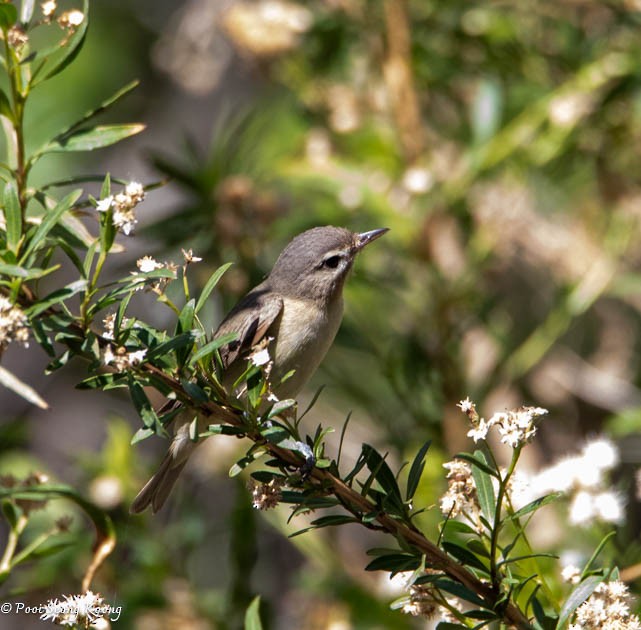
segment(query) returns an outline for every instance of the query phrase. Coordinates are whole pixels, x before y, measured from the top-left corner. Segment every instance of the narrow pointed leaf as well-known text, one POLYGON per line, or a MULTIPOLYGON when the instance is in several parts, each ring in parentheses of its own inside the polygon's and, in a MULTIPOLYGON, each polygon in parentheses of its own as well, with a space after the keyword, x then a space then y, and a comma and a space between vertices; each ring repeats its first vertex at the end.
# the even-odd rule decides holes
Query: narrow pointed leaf
POLYGON ((201 294, 198 299, 195 309, 195 314, 198 314, 206 302, 210 295, 224 274, 233 263, 225 263, 214 272, 205 285, 201 294))
POLYGON ((14 182, 10 181, 5 186, 3 199, 4 203, 4 211, 6 224, 7 246, 10 250, 17 254, 19 242, 22 235, 22 213, 18 197, 17 189, 14 182))
POLYGON ((145 124, 130 124, 99 125, 94 127, 76 130, 68 134, 59 136, 55 138, 47 145, 38 152, 38 155, 55 152, 71 152, 90 151, 112 145, 122 140, 139 133, 145 129, 145 124))
POLYGON ((0 384, 17 394, 24 399, 42 409, 48 409, 48 405, 44 399, 29 385, 25 383, 12 373, 2 366, 0 364, 0 384))
MULTIPOLYGON (((496 499, 492 482, 491 476, 478 466, 472 466, 472 474, 477 490, 477 494, 482 513, 489 522, 493 521, 496 505, 496 499)), ((479 462, 487 466, 487 461, 482 451, 478 450, 474 452, 474 458, 479 462)))
POLYGON ((425 458, 428 450, 431 444, 431 440, 428 440, 421 448, 417 454, 411 466, 408 476, 406 498, 408 501, 412 499, 418 487, 425 465, 425 458))
POLYGON ((65 212, 69 210, 81 195, 82 190, 75 190, 62 199, 54 208, 48 211, 44 216, 34 235, 29 241, 24 253, 21 258, 21 262, 24 262, 31 253, 37 249, 57 222, 58 222, 65 212))
POLYGON ((256 596, 252 601, 246 611, 244 621, 244 630, 263 630, 263 628, 259 612, 260 600, 260 596, 256 596))
POLYGON ((592 575, 580 582, 570 594, 560 612, 558 621, 556 626, 556 630, 564 630, 567 624, 570 620, 576 609, 589 597, 600 583, 604 580, 604 576, 592 575))
POLYGON ((63 71, 78 55, 85 41, 88 23, 88 0, 83 0, 83 4, 82 11, 84 15, 84 20, 76 29, 74 33, 67 39, 64 45, 58 44, 52 47, 38 52, 33 56, 32 63, 34 70, 30 84, 31 88, 63 71))

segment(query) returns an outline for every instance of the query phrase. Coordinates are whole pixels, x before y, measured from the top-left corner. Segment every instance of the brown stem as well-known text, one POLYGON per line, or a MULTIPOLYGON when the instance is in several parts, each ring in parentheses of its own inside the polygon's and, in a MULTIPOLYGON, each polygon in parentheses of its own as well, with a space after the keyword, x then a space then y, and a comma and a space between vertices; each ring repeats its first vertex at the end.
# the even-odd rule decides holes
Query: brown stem
MULTIPOLYGON (((397 538, 401 538, 424 554, 430 565, 442 571, 450 577, 481 597, 490 609, 500 609, 499 600, 501 593, 482 581, 424 536, 420 531, 381 512, 376 518, 381 528, 397 538)), ((234 426, 245 426, 237 411, 219 404, 213 401, 209 401, 195 405, 191 404, 189 395, 185 391, 180 382, 153 365, 143 363, 142 370, 153 376, 178 395, 180 399, 220 422, 226 422, 234 426)), ((367 499, 340 479, 323 469, 314 468, 309 477, 325 490, 329 489, 345 504, 354 508, 354 513, 367 514, 377 511, 377 507, 367 499)), ((265 441, 259 433, 247 432, 247 437, 255 442, 259 442, 274 456, 289 465, 299 467, 304 463, 301 457, 294 452, 265 441)), ((531 630, 532 627, 524 613, 512 603, 508 603, 501 611, 504 621, 519 630, 531 630)), ((84 334, 84 330, 80 325, 76 324, 71 326, 84 334)), ((98 336, 98 340, 101 345, 107 345, 107 341, 98 336)))
POLYGON ((383 73, 405 159, 411 164, 425 150, 425 135, 422 123, 418 97, 412 71, 411 56, 411 34, 407 0, 385 0, 384 5, 387 51, 383 64, 383 73))

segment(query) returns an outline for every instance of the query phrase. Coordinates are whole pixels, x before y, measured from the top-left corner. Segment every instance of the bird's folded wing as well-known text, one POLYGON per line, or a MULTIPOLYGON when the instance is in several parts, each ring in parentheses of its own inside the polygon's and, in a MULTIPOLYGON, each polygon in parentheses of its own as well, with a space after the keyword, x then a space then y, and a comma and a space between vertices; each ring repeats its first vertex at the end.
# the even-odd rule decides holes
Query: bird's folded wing
POLYGON ((282 312, 283 304, 282 298, 269 291, 254 290, 247 295, 229 314, 221 324, 214 335, 214 339, 230 333, 237 333, 237 339, 224 346, 220 350, 220 355, 224 369, 229 367, 237 358, 242 356, 263 339, 270 327, 282 312))

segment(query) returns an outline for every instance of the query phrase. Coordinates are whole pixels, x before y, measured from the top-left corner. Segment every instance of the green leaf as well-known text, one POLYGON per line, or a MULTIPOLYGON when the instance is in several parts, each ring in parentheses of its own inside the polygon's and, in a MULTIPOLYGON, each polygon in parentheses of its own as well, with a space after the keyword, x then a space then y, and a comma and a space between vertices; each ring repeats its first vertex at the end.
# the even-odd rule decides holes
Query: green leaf
POLYGON ((31 307, 24 311, 32 318, 42 313, 52 306, 61 303, 81 291, 85 290, 87 283, 86 279, 81 279, 51 293, 39 301, 31 307))
POLYGON ((578 584, 570 594, 559 614, 559 618, 556 626, 556 630, 564 630, 567 624, 570 620, 576 609, 589 597, 600 583, 604 580, 604 576, 593 575, 588 577, 578 584))
POLYGON ((448 578, 439 577, 432 582, 437 588, 466 601, 478 606, 485 607, 487 606, 486 602, 477 594, 463 585, 448 578))
POLYGON ((176 336, 149 349, 146 358, 149 362, 150 361, 173 351, 194 343, 196 336, 193 331, 189 331, 176 336))
MULTIPOLYGON (((489 466, 485 463, 486 461, 484 457, 482 462, 474 456, 468 453, 459 453, 455 455, 455 459, 460 459, 464 460, 488 474, 497 478, 499 478, 499 474, 489 466)), ((475 451, 478 453, 479 451, 475 451)))
POLYGON ((33 237, 31 237, 21 258, 19 263, 24 264, 30 254, 36 250, 44 240, 50 231, 58 222, 65 212, 69 210, 79 198, 82 192, 81 190, 75 190, 62 199, 56 206, 45 214, 33 237))
POLYGON ((411 466, 408 476, 406 496, 406 500, 410 501, 413 497, 418 487, 425 465, 425 458, 428 450, 431 444, 431 440, 428 440, 421 448, 414 459, 411 466))
MULTIPOLYGON (((489 522, 493 522, 496 506, 496 499, 492 482, 490 475, 477 466, 472 466, 472 474, 477 490, 477 494, 482 513, 489 522)), ((488 468, 487 461, 482 451, 478 450, 473 454, 475 459, 483 464, 488 468)))
MULTIPOLYGON (((101 103, 95 108, 85 113, 82 117, 59 134, 55 138, 62 138, 67 137, 94 118, 103 113, 112 105, 122 98, 138 86, 141 81, 135 80, 127 84, 101 103)), ((111 193, 101 194, 101 199, 107 196, 111 193)))
POLYGON ((368 468, 374 476, 376 480, 387 494, 396 498, 402 503, 401 493, 395 477, 390 468, 383 458, 374 448, 367 444, 362 444, 362 452, 368 468))
POLYGON ((195 310, 195 314, 198 314, 214 289, 224 274, 233 263, 226 263, 217 269, 208 280, 201 293, 196 304, 195 310))
POLYGON ((46 402, 32 387, 25 383, 4 367, 0 365, 0 384, 17 394, 24 399, 42 409, 49 409, 48 404, 46 402))
POLYGON ((231 468, 229 472, 229 477, 233 477, 238 475, 245 468, 254 461, 265 454, 267 452, 265 448, 261 447, 254 449, 250 450, 246 455, 235 463, 231 468))
POLYGON ((4 203, 4 212, 6 224, 7 244, 8 249, 17 254, 20 241, 22 234, 22 212, 15 182, 9 181, 5 186, 3 199, 4 203))
POLYGON ((128 385, 132 401, 142 420, 145 428, 152 429, 160 426, 158 417, 149 400, 143 388, 139 382, 135 381, 133 377, 129 374, 129 380, 128 385))
POLYGON ((609 532, 604 536, 586 564, 582 572, 581 578, 585 578, 586 577, 592 565, 607 543, 615 536, 616 532, 614 530, 609 532))
POLYGON ((58 44, 52 47, 35 53, 32 59, 34 69, 30 83, 30 88, 50 78, 63 71, 78 55, 85 41, 88 23, 88 15, 89 11, 88 0, 83 0, 83 4, 82 11, 85 19, 76 29, 74 33, 67 39, 64 45, 58 44), (37 66, 36 62, 41 62, 37 66))
POLYGON ((37 157, 51 152, 72 152, 91 151, 112 145, 122 140, 139 133, 145 129, 145 124, 130 124, 101 125, 90 128, 76 130, 68 134, 58 136, 37 152, 37 157))
POLYGON ((147 428, 140 428, 134 435, 131 440, 130 444, 133 445, 156 434, 154 430, 147 428))
POLYGON ((335 515, 330 515, 321 517, 311 522, 314 528, 321 528, 331 526, 336 526, 345 524, 350 523, 355 523, 360 522, 352 516, 337 514, 335 515))
POLYGON ((376 558, 365 567, 365 571, 373 571, 380 570, 389 571, 394 573, 411 570, 415 570, 421 563, 421 559, 415 556, 407 554, 395 553, 382 555, 376 558))
POLYGON ((13 125, 14 121, 14 114, 9 100, 4 90, 0 89, 0 115, 6 117, 13 125))
POLYGON ((20 515, 17 506, 12 502, 8 500, 3 500, 1 504, 2 506, 2 512, 9 525, 10 529, 14 529, 18 521, 20 515))
POLYGON ((4 31, 8 30, 16 23, 18 15, 16 7, 14 5, 7 3, 2 3, 0 6, 0 28, 4 31))
POLYGON ((468 626, 464 626, 459 624, 448 622, 441 622, 437 625, 435 630, 469 630, 468 626))
POLYGON ((480 570, 488 574, 488 569, 474 553, 459 545, 445 540, 442 544, 443 548, 451 555, 466 565, 480 570))
POLYGON ((90 389, 96 389, 113 388, 114 385, 121 383, 126 379, 126 374, 122 373, 105 373, 92 376, 85 379, 76 385, 76 388, 81 390, 90 389))
POLYGON ((539 498, 529 503, 512 514, 507 518, 512 519, 518 519, 528 514, 537 510, 541 507, 557 500, 564 495, 560 491, 555 493, 552 493, 539 498))
POLYGON ((244 630, 264 630, 260 619, 259 611, 260 601, 260 596, 256 596, 252 601, 246 611, 244 621, 244 630))

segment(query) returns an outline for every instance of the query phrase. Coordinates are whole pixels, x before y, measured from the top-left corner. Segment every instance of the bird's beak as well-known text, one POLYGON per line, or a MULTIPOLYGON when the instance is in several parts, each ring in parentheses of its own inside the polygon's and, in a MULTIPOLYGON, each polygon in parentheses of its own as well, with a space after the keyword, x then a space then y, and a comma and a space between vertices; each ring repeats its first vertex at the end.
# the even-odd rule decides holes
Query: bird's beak
POLYGON ((389 228, 381 228, 357 234, 357 238, 356 249, 360 250, 370 243, 389 231, 389 228))

